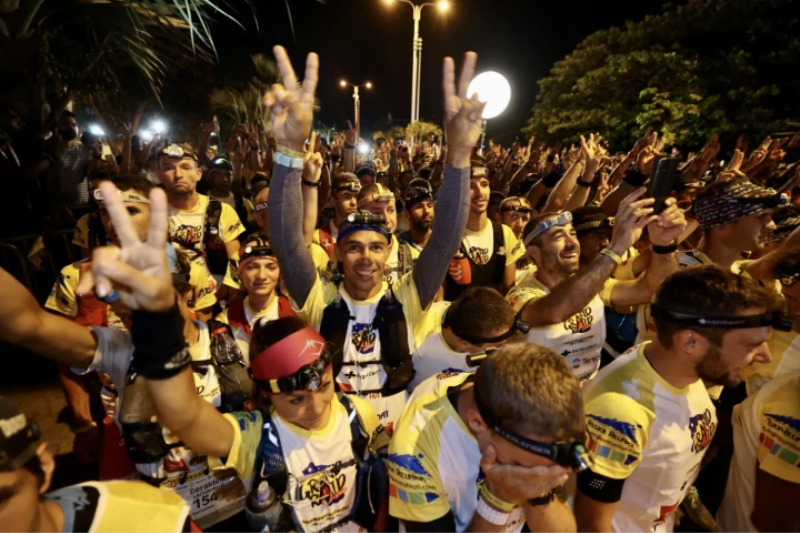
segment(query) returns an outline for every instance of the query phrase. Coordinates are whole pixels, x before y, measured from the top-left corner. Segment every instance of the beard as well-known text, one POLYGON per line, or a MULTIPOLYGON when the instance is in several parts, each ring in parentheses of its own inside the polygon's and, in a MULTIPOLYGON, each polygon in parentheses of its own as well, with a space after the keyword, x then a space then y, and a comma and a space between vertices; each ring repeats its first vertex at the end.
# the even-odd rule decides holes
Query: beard
POLYGON ((741 376, 731 377, 732 373, 730 367, 723 361, 721 349, 713 344, 710 344, 707 352, 703 358, 697 364, 695 369, 699 377, 707 384, 721 385, 725 387, 735 387, 741 384, 742 380, 741 376))
POLYGON ((432 226, 433 220, 431 219, 421 219, 423 220, 413 221, 411 224, 416 231, 421 232, 426 232, 430 230, 432 226))

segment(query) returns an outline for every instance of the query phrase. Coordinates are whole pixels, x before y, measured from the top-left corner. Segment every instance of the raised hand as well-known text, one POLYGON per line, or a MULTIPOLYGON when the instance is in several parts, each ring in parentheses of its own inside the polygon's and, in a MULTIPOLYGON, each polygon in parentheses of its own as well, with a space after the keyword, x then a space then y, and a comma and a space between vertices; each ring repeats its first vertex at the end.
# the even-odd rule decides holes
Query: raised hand
POLYGON ((471 151, 480 138, 483 123, 481 117, 486 104, 480 101, 478 93, 468 97, 467 92, 475 72, 477 60, 477 54, 473 52, 467 52, 464 57, 460 79, 457 90, 455 82, 455 64, 453 59, 449 57, 445 58, 443 68, 443 89, 445 101, 445 124, 449 149, 447 159, 447 163, 457 168, 469 168, 471 151))
POLYGON ((311 53, 307 56, 305 75, 302 86, 300 86, 286 51, 282 46, 275 46, 273 50, 284 84, 274 84, 264 97, 264 104, 272 109, 272 132, 276 139, 278 145, 299 152, 303 151, 305 140, 309 136, 313 119, 314 96, 318 80, 319 64, 319 59, 316 53, 311 53))
POLYGON ((621 202, 615 219, 615 223, 609 248, 620 256, 631 246, 638 241, 645 227, 658 218, 653 212, 654 198, 639 200, 646 192, 646 187, 641 187, 629 195, 621 202))
POLYGON ((318 183, 321 178, 321 174, 324 161, 322 154, 319 151, 319 146, 318 141, 321 139, 317 137, 316 132, 312 132, 310 137, 309 150, 311 152, 305 161, 302 174, 302 179, 314 183, 318 183))
POLYGON ((105 207, 112 221, 121 247, 111 246, 96 248, 93 253, 91 269, 82 275, 76 291, 79 295, 88 294, 93 288, 98 297, 104 298, 115 290, 124 304, 130 309, 163 312, 171 308, 176 300, 166 252, 168 225, 166 196, 162 189, 154 188, 150 194, 150 226, 147 240, 142 242, 137 234, 117 188, 110 182, 104 181, 99 186, 105 207))
POLYGON ((348 129, 345 133, 345 143, 351 145, 356 145, 358 141, 359 137, 359 133, 358 124, 354 127, 349 119, 347 123, 348 125, 348 129))
POLYGON ((251 149, 258 149, 259 141, 259 130, 257 124, 253 124, 248 134, 248 143, 251 149))
POLYGON ((746 173, 749 169, 750 170, 759 164, 765 159, 769 152, 770 145, 772 144, 772 140, 770 136, 767 136, 762 142, 757 149, 755 149, 749 158, 742 171, 746 173))
POLYGON ((666 246, 671 244, 677 240, 686 228, 687 222, 683 212, 677 205, 677 201, 673 198, 668 198, 665 203, 665 209, 658 215, 657 219, 648 224, 648 233, 651 243, 657 245, 666 246))
POLYGON ((726 170, 720 173, 717 179, 720 182, 734 181, 734 180, 747 177, 740 169, 742 164, 744 161, 744 153, 738 149, 736 149, 726 170))

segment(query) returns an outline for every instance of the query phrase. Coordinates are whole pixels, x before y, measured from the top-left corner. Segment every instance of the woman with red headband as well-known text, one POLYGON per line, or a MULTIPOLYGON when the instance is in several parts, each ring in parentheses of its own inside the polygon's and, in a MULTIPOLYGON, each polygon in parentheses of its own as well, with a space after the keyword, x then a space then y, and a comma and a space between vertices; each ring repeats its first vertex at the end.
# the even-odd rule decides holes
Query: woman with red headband
POLYGON ((246 292, 245 298, 231 303, 229 307, 216 316, 216 320, 230 326, 234 337, 246 361, 249 361, 249 346, 252 332, 258 322, 264 323, 281 317, 296 316, 288 299, 279 292, 278 287, 280 268, 277 260, 267 240, 256 235, 247 238, 239 252, 238 274, 242 289, 246 292))

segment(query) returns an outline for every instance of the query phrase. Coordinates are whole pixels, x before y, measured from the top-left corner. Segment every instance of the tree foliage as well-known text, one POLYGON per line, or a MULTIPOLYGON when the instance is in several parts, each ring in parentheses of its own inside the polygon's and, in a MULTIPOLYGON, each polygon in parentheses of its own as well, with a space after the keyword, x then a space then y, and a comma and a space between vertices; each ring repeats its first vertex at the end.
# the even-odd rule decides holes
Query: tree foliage
POLYGON ((568 56, 555 64, 548 77, 539 81, 540 90, 532 117, 524 131, 540 140, 576 142, 581 133, 598 130, 616 148, 625 149, 649 127, 665 131, 669 142, 692 146, 700 144, 715 132, 728 139, 743 132, 753 137, 779 130, 800 116, 800 86, 797 75, 800 70, 800 24, 793 0, 691 0, 684 5, 667 7, 664 13, 595 33, 587 38, 568 56))
POLYGON ((406 127, 405 134, 406 141, 410 141, 412 138, 418 140, 426 138, 432 134, 438 136, 442 136, 442 130, 438 125, 428 122, 418 121, 410 124, 406 127))

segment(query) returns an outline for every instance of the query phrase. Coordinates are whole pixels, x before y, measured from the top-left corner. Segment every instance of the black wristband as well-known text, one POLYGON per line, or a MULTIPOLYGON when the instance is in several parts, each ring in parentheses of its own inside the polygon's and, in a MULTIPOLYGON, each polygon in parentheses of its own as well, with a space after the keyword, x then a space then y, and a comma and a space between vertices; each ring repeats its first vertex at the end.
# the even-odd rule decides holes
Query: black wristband
POLYGON ((165 379, 173 376, 185 368, 192 360, 184 336, 184 319, 176 303, 169 311, 162 313, 156 313, 133 310, 132 315, 131 337, 135 346, 132 367, 132 371, 151 379, 165 379))
POLYGON ((322 184, 321 181, 317 182, 310 181, 305 179, 301 179, 302 184, 311 187, 320 188, 322 184))
POLYGON ((636 188, 643 186, 647 180, 649 176, 637 170, 629 170, 623 179, 625 182, 636 188))
POLYGON ((588 188, 592 186, 593 184, 593 182, 585 182, 579 179, 577 181, 577 185, 579 186, 588 188))
POLYGON ((352 144, 347 144, 346 142, 345 147, 345 149, 348 150, 355 150, 356 146, 352 144))
POLYGON ((678 243, 674 243, 669 245, 664 246, 653 244, 651 244, 651 249, 654 254, 665 255, 673 253, 677 251, 678 247, 678 243))

